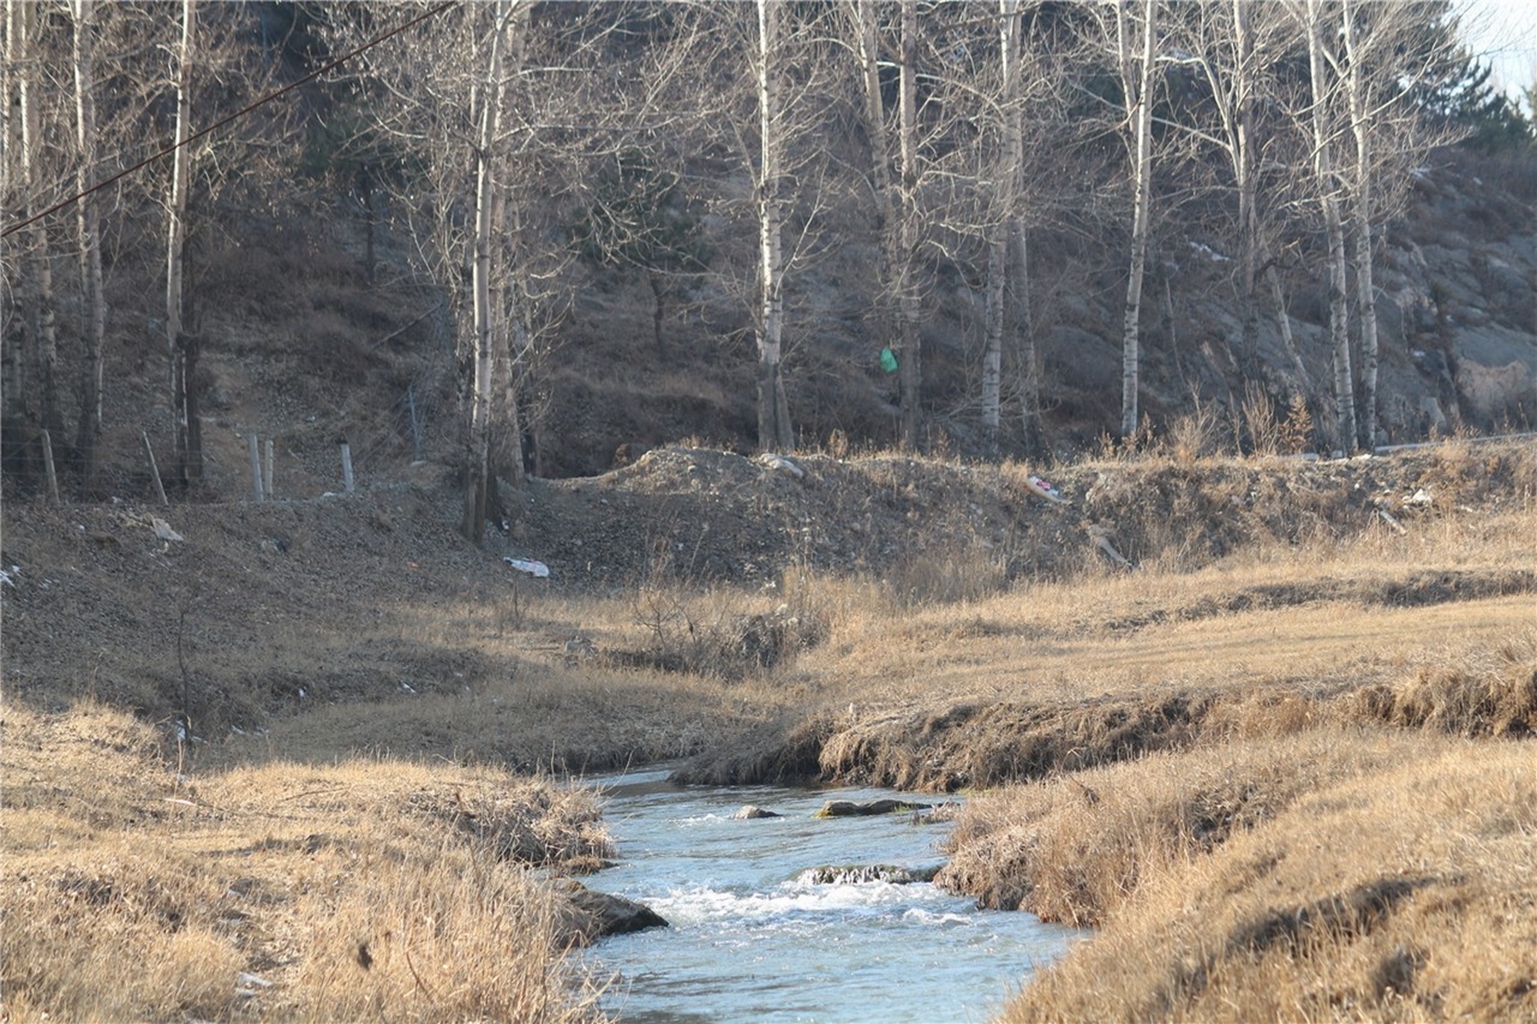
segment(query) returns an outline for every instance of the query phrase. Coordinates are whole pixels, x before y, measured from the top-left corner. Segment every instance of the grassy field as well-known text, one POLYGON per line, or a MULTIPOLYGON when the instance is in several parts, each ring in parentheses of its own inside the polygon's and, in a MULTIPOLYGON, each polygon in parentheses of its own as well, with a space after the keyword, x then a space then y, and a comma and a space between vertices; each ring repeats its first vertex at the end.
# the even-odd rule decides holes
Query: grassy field
MULTIPOLYGON (((590 792, 556 786, 548 768, 588 771, 689 756, 688 776, 709 781, 838 780, 968 792, 941 881, 986 903, 1096 927, 1095 937, 1038 978, 1007 1011, 1006 1019, 1537 1018, 1537 453, 1515 445, 1492 455, 1463 444, 1432 455, 1407 478, 1445 480, 1434 500, 1384 519, 1344 476, 1304 488, 1287 465, 1204 459, 1062 466, 1085 490, 1119 494, 1116 540, 1140 566, 1126 573, 1090 549, 1029 553, 980 531, 876 565, 839 572, 795 558, 752 585, 656 570, 620 587, 510 592, 473 576, 475 562, 445 549, 440 579, 414 569, 396 598, 387 574, 403 560, 399 527, 361 535, 391 545, 374 576, 310 594, 297 574, 279 579, 312 632, 272 654, 284 670, 340 680, 326 700, 274 697, 257 648, 214 659, 212 639, 191 648, 192 678, 256 723, 180 748, 159 718, 36 686, 4 708, 0 883, 6 1019, 592 1020, 599 980, 563 967, 575 928, 551 878, 588 869, 610 852, 590 792), (1197 494, 1184 520, 1139 501, 1173 474, 1197 494), (1282 531, 1261 490, 1306 504, 1307 527, 1282 531), (1254 511, 1243 528, 1211 519, 1247 501, 1254 511)), ((26 636, 7 636, 8 669, 44 678, 35 651, 71 656, 66 635, 36 633, 62 586, 23 606, 26 636)), ((211 547, 197 553, 210 601, 235 557, 211 547)), ((111 545, 80 546, 65 527, 67 557, 107 550, 122 581, 136 564, 111 545)), ((349 522, 316 521, 316 537, 346 539, 349 522)), ((126 683, 127 704, 162 699, 126 683)), ((1080 534, 1038 529, 1041 544, 1080 534)))

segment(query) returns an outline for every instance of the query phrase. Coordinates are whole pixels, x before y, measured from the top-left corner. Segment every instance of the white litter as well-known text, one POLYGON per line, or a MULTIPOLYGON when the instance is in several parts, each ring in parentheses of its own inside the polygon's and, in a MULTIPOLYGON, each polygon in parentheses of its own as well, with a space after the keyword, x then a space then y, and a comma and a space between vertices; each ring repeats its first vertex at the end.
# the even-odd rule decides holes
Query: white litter
POLYGON ((157 517, 152 517, 152 527, 157 537, 162 540, 170 542, 183 542, 184 538, 179 534, 164 520, 157 517))
POLYGON ((544 578, 550 576, 550 571, 547 565, 536 560, 520 559, 504 555, 503 561, 514 569, 538 578, 544 578))
POLYGON ((1066 503, 1066 501, 1051 483, 1036 475, 1028 475, 1025 482, 1027 489, 1038 496, 1056 503, 1066 503))
POLYGON ((267 988, 272 986, 272 982, 250 973, 240 971, 237 975, 237 983, 243 986, 258 988, 267 988))
POLYGON ((759 461, 766 467, 791 474, 798 479, 805 479, 805 470, 790 459, 775 453, 765 453, 759 456, 759 461))

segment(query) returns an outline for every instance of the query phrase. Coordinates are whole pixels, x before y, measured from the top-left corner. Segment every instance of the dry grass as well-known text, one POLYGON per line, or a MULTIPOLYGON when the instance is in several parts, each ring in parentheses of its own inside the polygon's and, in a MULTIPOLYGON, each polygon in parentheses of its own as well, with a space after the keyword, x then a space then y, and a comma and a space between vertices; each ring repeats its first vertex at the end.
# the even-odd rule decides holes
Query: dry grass
POLYGON ((1146 878, 1185 864, 1281 813, 1302 797, 1338 782, 1425 756, 1426 743, 1405 735, 1320 728, 1280 738, 1252 739, 1142 758, 984 795, 965 804, 947 845, 953 857, 938 879, 945 886, 977 897, 986 907, 1029 910, 1046 920, 1096 927, 1137 891, 1146 878))
MULTIPOLYGON (((799 508, 802 549, 749 583, 725 584, 654 566, 631 586, 560 593, 512 584, 448 546, 435 573, 419 567, 411 543, 432 521, 378 511, 366 523, 322 513, 287 533, 314 553, 357 536, 406 571, 403 584, 300 574, 297 560, 239 553, 285 525, 275 510, 198 531, 231 544, 186 549, 189 576, 247 581, 208 623, 265 617, 296 596, 300 612, 255 635, 210 632, 187 658, 206 722, 245 727, 191 749, 181 778, 162 762, 164 733, 89 702, 58 714, 6 708, 3 934, 6 1012, 17 1018, 567 1019, 594 1015, 588 982, 559 968, 570 927, 533 863, 588 867, 605 853, 589 799, 472 763, 591 771, 720 750, 727 756, 695 776, 746 782, 820 775, 936 789, 1048 780, 977 801, 960 830, 951 879, 994 902, 1104 926, 1099 937, 1029 991, 1017 1012, 1050 1018, 1420 1015, 1512 1008, 1525 960, 1503 981, 1472 967, 1487 914, 1507 913, 1487 934, 1515 942, 1534 916, 1529 880, 1479 858, 1486 847, 1531 868, 1533 827, 1509 803, 1531 795, 1508 778, 1537 721, 1537 458, 1462 441, 1422 460, 1429 502, 1399 511, 1404 533, 1374 513, 1374 501, 1403 498, 1357 467, 1309 470, 1210 457, 1208 428, 1194 423, 1172 444, 1064 470, 1080 503, 1071 508, 972 504, 1026 467, 991 470, 881 454, 816 467, 815 486, 781 480, 767 486, 825 501, 799 508), (1347 848, 1445 776, 1470 802, 1420 858, 1399 820, 1347 848), (1104 524, 1140 571, 1113 571, 1081 536, 1086 521, 1104 524), (843 571, 818 561, 818 507, 842 530, 843 571), (1220 1003, 1270 984, 1286 1003, 1220 1003), (1143 957, 1123 985, 1110 965, 1129 948, 1143 957), (892 525, 911 522, 932 543, 903 547, 892 525), (1423 940, 1377 924, 1402 917, 1430 928, 1423 940), (1428 1002, 1402 1003, 1407 976, 1428 1002)), ((162 627, 141 655, 159 674, 105 661, 131 703, 165 712, 175 637, 162 627)), ((59 642, 36 624, 73 618, 55 588, 28 592, 34 629, 21 650, 33 677, 59 642)), ((97 572, 55 570, 81 602, 140 563, 126 544, 97 572)), ((712 464, 678 456, 642 468, 664 502, 712 464)), ((752 464, 719 457, 724 470, 757 481, 752 464)), ((72 534, 58 564, 85 563, 72 534)))
POLYGON ((552 890, 533 865, 585 867, 609 852, 591 795, 486 769, 429 768, 401 762, 355 761, 323 769, 280 763, 188 778, 161 761, 154 732, 123 713, 88 704, 59 715, 41 715, 13 705, 6 707, 4 754, 3 982, 7 1019, 230 1019, 257 1016, 319 1020, 593 1020, 592 984, 560 968, 561 951, 573 940, 552 890))
POLYGON ((1001 1018, 1008 1022, 1041 1020, 1532 1019, 1537 999, 1537 777, 1530 743, 1454 742, 1418 737, 1411 757, 1392 757, 1303 796, 1272 819, 1233 837, 1215 853, 1153 871, 1133 898, 1111 913, 1102 932, 1038 977, 1001 1018))

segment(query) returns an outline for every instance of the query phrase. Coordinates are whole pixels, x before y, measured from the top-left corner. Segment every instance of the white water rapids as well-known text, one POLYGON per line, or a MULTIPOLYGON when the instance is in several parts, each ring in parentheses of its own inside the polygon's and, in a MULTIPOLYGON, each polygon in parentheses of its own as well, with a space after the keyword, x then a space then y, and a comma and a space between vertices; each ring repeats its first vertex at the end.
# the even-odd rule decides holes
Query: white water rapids
POLYGON ((926 883, 814 884, 799 877, 808 869, 828 865, 891 865, 913 869, 940 864, 937 846, 946 826, 916 823, 910 814, 822 819, 811 817, 828 798, 864 801, 890 797, 931 804, 933 797, 867 789, 814 790, 765 787, 678 787, 667 784, 665 770, 594 779, 605 792, 605 818, 618 843, 618 865, 587 880, 590 887, 640 900, 661 914, 672 927, 601 940, 587 955, 600 976, 614 978, 603 1006, 624 1021, 642 1024, 729 1022, 862 1022, 930 1024, 986 1021, 1036 968, 1058 958, 1081 932, 1043 924, 1031 915, 978 910, 971 899, 947 894, 926 883), (747 803, 780 813, 780 818, 735 821, 730 815, 747 803))

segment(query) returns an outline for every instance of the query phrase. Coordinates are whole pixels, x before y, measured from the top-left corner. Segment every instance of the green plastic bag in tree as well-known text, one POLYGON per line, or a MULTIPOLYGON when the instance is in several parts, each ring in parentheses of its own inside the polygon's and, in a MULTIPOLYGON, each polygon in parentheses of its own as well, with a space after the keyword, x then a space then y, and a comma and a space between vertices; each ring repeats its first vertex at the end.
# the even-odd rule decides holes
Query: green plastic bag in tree
POLYGON ((898 369, 898 362, 896 357, 891 348, 887 347, 882 350, 879 359, 881 367, 886 373, 895 373, 898 369))

